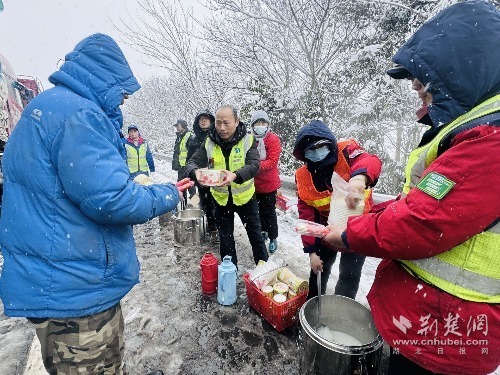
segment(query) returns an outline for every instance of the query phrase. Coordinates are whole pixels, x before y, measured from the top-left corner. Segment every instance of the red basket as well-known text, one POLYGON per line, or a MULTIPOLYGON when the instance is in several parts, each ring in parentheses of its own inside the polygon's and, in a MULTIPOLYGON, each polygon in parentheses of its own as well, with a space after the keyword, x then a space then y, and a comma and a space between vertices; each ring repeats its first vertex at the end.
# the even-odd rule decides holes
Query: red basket
POLYGON ((249 280, 249 274, 244 274, 243 276, 245 283, 249 304, 267 321, 279 332, 292 325, 298 318, 297 312, 306 301, 308 291, 306 290, 295 297, 282 303, 278 303, 268 297, 249 280))

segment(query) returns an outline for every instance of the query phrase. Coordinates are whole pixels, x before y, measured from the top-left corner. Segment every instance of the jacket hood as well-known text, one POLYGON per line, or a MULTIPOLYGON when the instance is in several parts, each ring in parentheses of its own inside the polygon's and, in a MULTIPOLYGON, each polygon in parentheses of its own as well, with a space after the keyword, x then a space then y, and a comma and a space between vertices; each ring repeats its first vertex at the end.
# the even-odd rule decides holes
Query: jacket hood
POLYGON ((495 6, 488 2, 476 0, 451 5, 423 24, 415 33, 397 52, 393 58, 394 62, 403 66, 424 85, 428 85, 428 90, 433 96, 432 104, 428 108, 430 118, 436 127, 452 121, 486 99, 500 92, 500 71, 496 62, 500 60, 500 50, 495 47, 500 39, 500 15, 495 6))
POLYGON ((217 132, 215 128, 214 122, 209 129, 208 136, 218 145, 223 149, 230 148, 242 139, 244 138, 247 133, 246 125, 240 121, 233 136, 232 140, 228 142, 224 142, 217 132))
POLYGON ((293 155, 296 159, 304 162, 310 167, 317 167, 321 165, 334 164, 337 160, 337 142, 335 137, 326 124, 319 120, 313 120, 308 124, 299 129, 293 151, 293 155), (305 152, 307 147, 314 142, 321 139, 325 139, 331 141, 331 146, 330 144, 331 152, 323 161, 317 163, 313 163, 304 157, 305 152))
MULTIPOLYGON (((204 139, 206 136, 207 132, 202 131, 199 125, 199 120, 201 116, 206 116, 210 118, 211 126, 213 125, 215 121, 215 117, 209 109, 205 109, 196 114, 193 125, 193 132, 195 133, 196 137, 204 139)), ((210 131, 210 128, 207 130, 210 131)))
POLYGON ((84 39, 76 45, 75 49, 65 56, 65 61, 59 70, 49 77, 49 81, 55 85, 63 85, 80 95, 96 103, 108 116, 115 124, 115 128, 122 119, 120 107, 124 94, 130 95, 139 90, 140 86, 134 75, 123 53, 118 45, 110 36, 102 34, 95 34, 84 39))

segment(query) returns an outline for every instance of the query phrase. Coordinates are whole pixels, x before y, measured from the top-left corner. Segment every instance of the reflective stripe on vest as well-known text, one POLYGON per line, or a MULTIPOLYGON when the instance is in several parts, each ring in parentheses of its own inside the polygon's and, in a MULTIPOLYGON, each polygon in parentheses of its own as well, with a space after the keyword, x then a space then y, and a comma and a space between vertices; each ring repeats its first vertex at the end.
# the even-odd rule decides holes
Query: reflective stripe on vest
MULTIPOLYGON (((443 253, 430 258, 415 260, 399 260, 405 267, 419 278, 453 295, 466 300, 490 303, 500 303, 500 258, 497 253, 500 246, 500 226, 498 222, 495 226, 470 238, 466 241, 443 253)), ((500 112, 500 94, 475 107, 446 126, 440 132, 431 142, 415 150, 410 156, 406 171, 406 179, 404 193, 408 193, 420 180, 425 170, 437 157, 440 143, 450 132, 471 121, 496 112, 500 112)))
MULTIPOLYGON (((254 140, 253 135, 247 133, 237 144, 232 147, 229 158, 229 170, 234 172, 245 166, 245 159, 247 153, 253 144, 254 140)), ((234 204, 240 206, 246 203, 251 199, 255 192, 254 180, 253 178, 240 184, 232 182, 230 185, 234 204)), ((220 146, 214 143, 211 139, 207 137, 205 143, 208 160, 213 159, 213 169, 226 169, 226 162, 220 146)), ((210 189, 213 197, 219 205, 224 206, 227 204, 229 196, 229 186, 217 186, 210 189)))
POLYGON ((138 148, 128 143, 125 143, 125 148, 127 152, 127 164, 129 168, 130 174, 135 173, 140 171, 144 172, 148 172, 149 170, 146 158, 147 145, 144 141, 138 148))
MULTIPOLYGON (((311 174, 305 165, 296 170, 296 177, 297 193, 300 199, 308 205, 313 207, 321 212, 328 214, 330 209, 331 191, 327 190, 320 192, 315 188, 311 174)), ((336 165, 335 163, 334 171, 341 176, 344 180, 348 181, 351 173, 349 165, 344 155, 343 150, 353 142, 349 140, 345 141, 339 142, 337 146, 338 150, 338 159, 336 165)))
POLYGON ((188 149, 187 148, 187 142, 191 135, 191 132, 187 131, 183 136, 180 143, 179 148, 179 165, 183 167, 186 166, 187 160, 188 149))

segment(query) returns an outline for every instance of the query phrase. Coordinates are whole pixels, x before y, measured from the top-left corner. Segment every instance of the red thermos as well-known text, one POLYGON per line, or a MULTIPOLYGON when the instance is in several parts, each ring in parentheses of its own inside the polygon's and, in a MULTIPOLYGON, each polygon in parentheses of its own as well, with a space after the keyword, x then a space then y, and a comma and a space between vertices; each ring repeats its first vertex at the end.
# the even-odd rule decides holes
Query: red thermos
POLYGON ((210 295, 217 293, 218 277, 218 259, 210 252, 206 252, 202 258, 200 262, 201 273, 202 283, 202 290, 203 294, 210 295))

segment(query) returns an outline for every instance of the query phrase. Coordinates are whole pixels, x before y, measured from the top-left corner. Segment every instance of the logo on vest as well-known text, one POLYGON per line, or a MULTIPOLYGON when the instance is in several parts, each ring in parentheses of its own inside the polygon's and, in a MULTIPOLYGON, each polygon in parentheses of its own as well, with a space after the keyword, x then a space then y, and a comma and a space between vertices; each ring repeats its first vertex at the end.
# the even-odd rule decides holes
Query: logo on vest
POLYGON ((241 151, 241 149, 239 147, 235 147, 234 150, 235 153, 240 153, 241 151))
POLYGON ((452 188, 456 184, 444 176, 440 174, 435 172, 431 172, 424 177, 416 186, 419 189, 425 193, 439 200, 443 198, 452 188))

